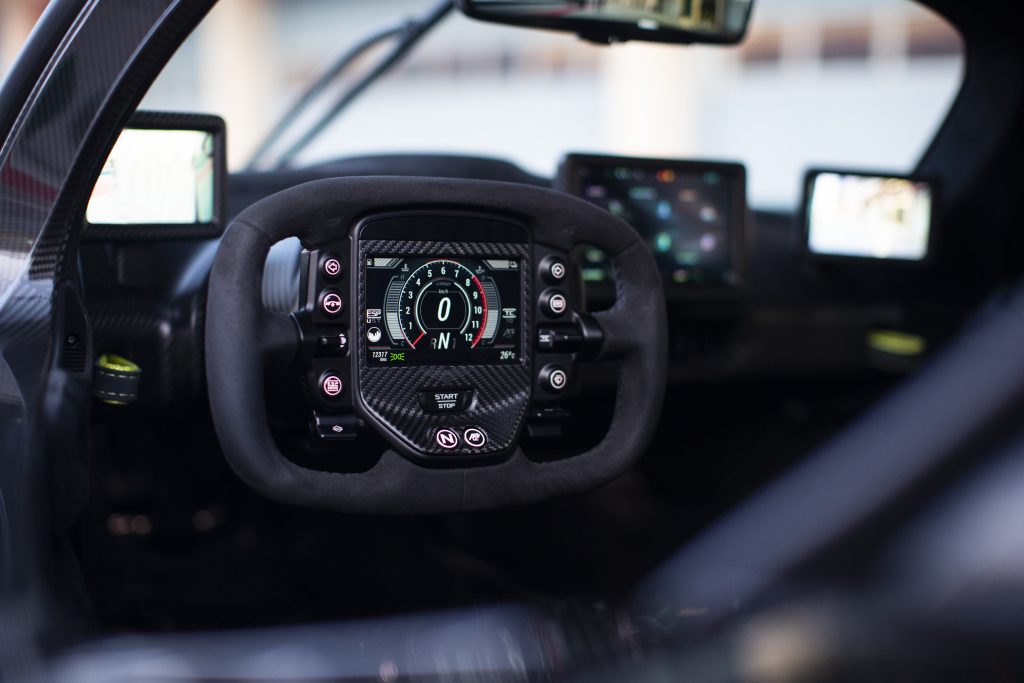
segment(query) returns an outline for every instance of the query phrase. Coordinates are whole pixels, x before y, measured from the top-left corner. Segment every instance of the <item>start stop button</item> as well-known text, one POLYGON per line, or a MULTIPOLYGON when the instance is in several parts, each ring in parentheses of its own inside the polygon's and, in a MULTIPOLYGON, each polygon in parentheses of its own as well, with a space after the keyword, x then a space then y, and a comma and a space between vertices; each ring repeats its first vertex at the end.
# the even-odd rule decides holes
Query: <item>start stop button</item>
POLYGON ((419 391, 418 401, 421 408, 427 413, 443 413, 464 412, 469 406, 472 399, 472 390, 462 389, 432 389, 419 391))

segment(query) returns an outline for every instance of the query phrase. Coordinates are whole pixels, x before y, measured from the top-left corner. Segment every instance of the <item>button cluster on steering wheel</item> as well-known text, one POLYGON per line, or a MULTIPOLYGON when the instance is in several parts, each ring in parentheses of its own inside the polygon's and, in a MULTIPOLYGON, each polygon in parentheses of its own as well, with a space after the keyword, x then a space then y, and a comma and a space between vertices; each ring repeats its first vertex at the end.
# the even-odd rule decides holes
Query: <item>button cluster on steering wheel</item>
POLYGON ((572 369, 588 342, 578 290, 571 282, 568 254, 552 247, 533 243, 524 227, 504 218, 454 214, 395 214, 365 218, 344 241, 307 253, 309 300, 318 302, 311 316, 319 339, 309 373, 318 415, 361 412, 403 455, 435 465, 463 465, 502 456, 515 446, 525 421, 539 409, 556 404, 578 392, 572 369), (344 372, 339 369, 338 356, 348 361, 344 372), (355 305, 343 306, 348 291, 355 305), (352 266, 345 268, 345 251, 352 266))

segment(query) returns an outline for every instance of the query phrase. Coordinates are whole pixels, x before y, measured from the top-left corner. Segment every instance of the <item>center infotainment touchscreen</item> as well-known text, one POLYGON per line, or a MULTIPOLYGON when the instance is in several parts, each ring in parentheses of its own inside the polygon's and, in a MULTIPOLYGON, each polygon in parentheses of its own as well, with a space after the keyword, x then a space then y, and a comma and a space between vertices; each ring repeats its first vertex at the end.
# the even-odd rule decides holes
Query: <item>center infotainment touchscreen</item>
POLYGON ((500 364, 519 362, 521 318, 521 262, 517 259, 438 256, 370 256, 365 260, 367 362, 371 365, 421 365, 500 364))
MULTIPOLYGON (((744 167, 738 164, 583 155, 571 154, 564 159, 560 175, 561 189, 612 212, 634 227, 649 244, 666 283, 672 285, 735 285, 738 281, 746 208, 744 167)), ((587 279, 598 280, 610 277, 607 264, 599 253, 588 252, 583 274, 587 279)))

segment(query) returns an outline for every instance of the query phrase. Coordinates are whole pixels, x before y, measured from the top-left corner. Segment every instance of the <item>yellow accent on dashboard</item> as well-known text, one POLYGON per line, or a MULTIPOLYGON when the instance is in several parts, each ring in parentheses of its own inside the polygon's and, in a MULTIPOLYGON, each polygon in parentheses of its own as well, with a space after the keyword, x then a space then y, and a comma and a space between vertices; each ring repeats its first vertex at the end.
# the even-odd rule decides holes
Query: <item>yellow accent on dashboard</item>
POLYGON ((923 354, 927 348, 927 344, 924 338, 913 334, 884 330, 876 330, 869 333, 867 339, 867 344, 871 349, 885 353, 902 356, 918 356, 923 354))

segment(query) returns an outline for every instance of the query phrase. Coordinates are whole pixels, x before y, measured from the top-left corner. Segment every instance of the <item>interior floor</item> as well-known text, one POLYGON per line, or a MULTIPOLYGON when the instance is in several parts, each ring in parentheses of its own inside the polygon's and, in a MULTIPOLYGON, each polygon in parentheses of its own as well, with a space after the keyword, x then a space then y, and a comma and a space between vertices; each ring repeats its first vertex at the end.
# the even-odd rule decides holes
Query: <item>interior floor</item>
POLYGON ((474 514, 408 518, 342 515, 272 503, 253 492, 232 472, 219 451, 205 404, 177 410, 109 409, 98 414, 93 434, 91 500, 76 529, 77 546, 91 604, 104 630, 188 630, 321 621, 515 600, 534 602, 621 595, 656 564, 730 507, 862 412, 892 384, 892 377, 876 374, 857 379, 776 383, 695 383, 671 387, 659 429, 639 469, 597 491, 533 506, 474 514))

